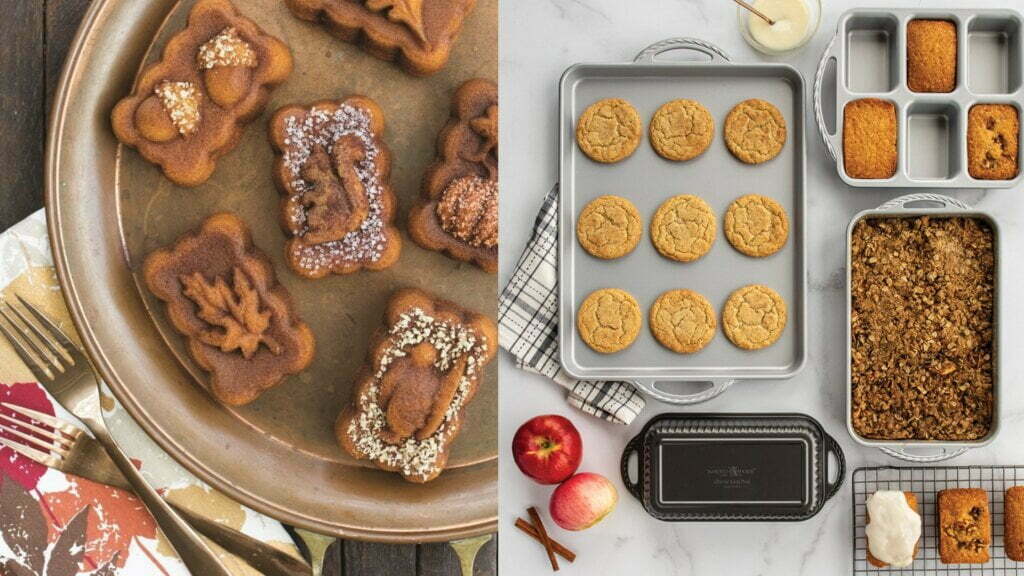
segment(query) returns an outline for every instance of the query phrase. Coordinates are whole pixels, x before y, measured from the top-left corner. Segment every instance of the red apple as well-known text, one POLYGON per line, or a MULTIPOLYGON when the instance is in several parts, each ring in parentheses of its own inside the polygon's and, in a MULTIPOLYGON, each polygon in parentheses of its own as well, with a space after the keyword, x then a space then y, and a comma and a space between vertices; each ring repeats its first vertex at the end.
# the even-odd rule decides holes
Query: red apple
POLYGON ((603 476, 592 473, 582 473, 574 476, 557 487, 550 498, 549 511, 552 518, 559 526, 567 530, 577 531, 592 527, 613 511, 618 501, 617 491, 612 483, 603 476))
POLYGON ((514 460, 522 472, 539 483, 544 484, 558 484, 573 475, 581 463, 583 446, 581 436, 573 424, 566 418, 559 415, 543 415, 532 418, 520 427, 513 438, 512 449, 514 460))

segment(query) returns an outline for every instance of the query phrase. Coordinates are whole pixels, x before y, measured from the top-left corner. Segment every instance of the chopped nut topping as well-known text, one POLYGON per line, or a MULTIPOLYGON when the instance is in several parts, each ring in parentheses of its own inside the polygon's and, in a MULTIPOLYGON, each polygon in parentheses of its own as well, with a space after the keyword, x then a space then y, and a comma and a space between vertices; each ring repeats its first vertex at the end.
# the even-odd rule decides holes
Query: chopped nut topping
POLYGON ((268 310, 260 311, 260 295, 244 272, 236 267, 233 271, 232 285, 228 286, 223 277, 218 276, 212 284, 199 271, 180 278, 184 288, 184 294, 196 304, 198 317, 215 328, 201 332, 197 339, 226 353, 240 350, 245 359, 250 359, 262 344, 276 356, 283 350, 279 343, 268 334, 272 313, 268 310))
POLYGON ((201 117, 199 107, 200 98, 198 90, 191 82, 181 81, 164 81, 155 88, 155 94, 160 98, 164 108, 170 117, 173 124, 184 137, 193 134, 197 131, 201 117))
POLYGON ((993 411, 993 326, 995 258, 992 231, 984 221, 974 218, 941 218, 915 217, 871 219, 859 222, 853 230, 851 268, 851 340, 852 418, 855 431, 864 437, 877 439, 970 440, 984 437, 990 430, 993 411))
POLYGON ((258 63, 257 55, 254 49, 242 38, 234 27, 227 27, 216 36, 204 44, 199 49, 197 57, 200 68, 206 70, 218 67, 256 67, 258 63))
POLYGON ((454 237, 475 247, 494 248, 498 243, 498 184, 494 181, 472 176, 457 179, 446 188, 436 208, 436 213, 443 229, 454 237))

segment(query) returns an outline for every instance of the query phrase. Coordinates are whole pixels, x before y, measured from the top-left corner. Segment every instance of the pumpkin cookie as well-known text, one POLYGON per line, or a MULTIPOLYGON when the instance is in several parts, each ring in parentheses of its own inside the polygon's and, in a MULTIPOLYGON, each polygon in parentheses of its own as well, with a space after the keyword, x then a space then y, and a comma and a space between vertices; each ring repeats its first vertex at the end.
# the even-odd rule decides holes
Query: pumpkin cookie
POLYGON ((679 195, 669 199, 659 207, 652 220, 650 234, 655 247, 664 257, 683 262, 688 262, 700 259, 711 247, 716 237, 716 225, 714 213, 708 204, 702 199, 693 195, 679 195))
POLYGON ((709 301, 699 293, 690 290, 680 289, 668 291, 659 296, 651 308, 649 314, 650 327, 653 335, 663 346, 677 353, 686 354, 694 353, 705 347, 714 337, 717 324, 714 311, 709 301))
POLYGON ((580 244, 587 252, 596 257, 604 259, 613 259, 626 255, 635 249, 642 234, 642 226, 640 214, 634 205, 626 199, 612 195, 605 195, 597 198, 586 205, 580 215, 577 225, 577 237, 580 244))
POLYGON ((787 321, 787 308, 785 302, 778 293, 764 285, 747 285, 733 292, 726 302, 722 312, 722 323, 725 334, 739 349, 754 350, 764 348, 774 343, 783 332, 787 321))
POLYGON ((736 105, 727 116, 725 123, 725 141, 731 153, 742 162, 750 164, 759 164, 774 158, 781 150, 786 140, 786 123, 780 111, 771 103, 758 99, 748 99, 736 105))
POLYGON ((666 103, 657 110, 652 118, 649 128, 650 143, 657 153, 668 160, 679 161, 689 160, 703 153, 714 139, 714 120, 709 111, 697 101, 686 99, 677 99, 666 103))
POLYGON ((607 354, 620 351, 631 345, 637 336, 642 322, 639 304, 631 294, 619 289, 600 289, 591 293, 580 306, 577 317, 577 330, 582 340, 591 348, 597 352, 607 354))
POLYGON ((615 163, 627 158, 635 151, 640 142, 642 124, 636 109, 627 101, 615 98, 601 100, 589 106, 582 114, 577 124, 576 137, 581 150, 590 158, 600 163, 615 163))
POLYGON ((771 198, 754 194, 742 196, 730 204, 725 216, 725 234, 731 244, 741 253, 754 257, 764 257, 775 253, 784 246, 788 238, 788 218, 783 208, 771 198))

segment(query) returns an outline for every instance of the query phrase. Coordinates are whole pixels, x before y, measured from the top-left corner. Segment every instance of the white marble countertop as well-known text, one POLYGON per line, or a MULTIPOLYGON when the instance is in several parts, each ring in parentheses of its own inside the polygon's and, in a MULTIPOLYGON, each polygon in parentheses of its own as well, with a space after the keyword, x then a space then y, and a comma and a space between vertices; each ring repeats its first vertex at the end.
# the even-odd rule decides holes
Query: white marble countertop
MULTIPOLYGON (((545 511, 551 488, 535 484, 517 471, 509 447, 516 428, 531 416, 555 412, 573 419, 584 437, 585 453, 581 469, 610 477, 619 490, 620 502, 613 514, 588 532, 569 533, 548 522, 552 535, 577 553, 579 559, 559 573, 595 575, 726 574, 802 575, 847 574, 852 571, 852 520, 849 473, 860 466, 901 464, 876 450, 856 445, 845 430, 844 305, 845 229, 855 212, 875 206, 907 191, 858 189, 843 185, 817 134, 810 103, 806 112, 807 163, 808 325, 810 340, 806 369, 790 381, 739 383, 721 396, 695 409, 714 412, 795 411, 813 415, 842 445, 849 463, 846 484, 815 518, 799 523, 663 523, 650 518, 620 483, 617 464, 623 446, 650 418, 674 407, 649 400, 646 411, 629 427, 607 423, 575 411, 564 401, 564 391, 546 379, 517 370, 504 352, 501 359, 501 571, 507 575, 550 573, 544 549, 514 528, 514 518, 533 504, 545 511)), ((564 68, 578 62, 625 62, 650 43, 673 36, 696 36, 721 46, 735 61, 767 61, 744 42, 738 31, 734 4, 726 0, 507 0, 501 4, 502 189, 501 210, 502 245, 500 283, 504 285, 527 239, 539 204, 557 177, 557 83, 564 68)), ((1024 320, 1024 304, 1014 297, 1014 288, 1024 282, 1021 253, 1013 249, 1024 241, 1024 188, 1006 190, 953 192, 958 198, 993 212, 999 217, 1007 256, 1002 268, 1009 291, 1001 299, 1002 317, 1011 345, 1004 359, 1001 385, 1002 431, 994 443, 951 461, 956 464, 1024 464, 1024 393, 1018 389, 1024 359, 1012 352, 1021 346, 1015 334, 1024 320)), ((824 0, 821 26, 812 41, 795 55, 773 59, 795 65, 805 77, 809 102, 815 68, 842 12, 856 4, 848 0, 824 0)), ((930 1, 893 3, 898 6, 1021 7, 1021 1, 930 1)))

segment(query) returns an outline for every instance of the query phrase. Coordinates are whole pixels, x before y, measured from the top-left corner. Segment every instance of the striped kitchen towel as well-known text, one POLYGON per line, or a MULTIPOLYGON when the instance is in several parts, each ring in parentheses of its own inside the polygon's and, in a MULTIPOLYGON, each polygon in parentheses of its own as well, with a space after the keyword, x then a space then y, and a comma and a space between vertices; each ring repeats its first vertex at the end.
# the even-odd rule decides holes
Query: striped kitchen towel
POLYGON ((568 400, 570 404, 586 413, 600 417, 612 422, 628 425, 644 408, 645 400, 630 383, 622 381, 582 381, 574 379, 562 370, 558 357, 558 242, 558 186, 548 193, 536 218, 532 235, 516 265, 511 279, 502 292, 499 302, 500 345, 514 357, 518 367, 547 376, 568 390, 568 400))

